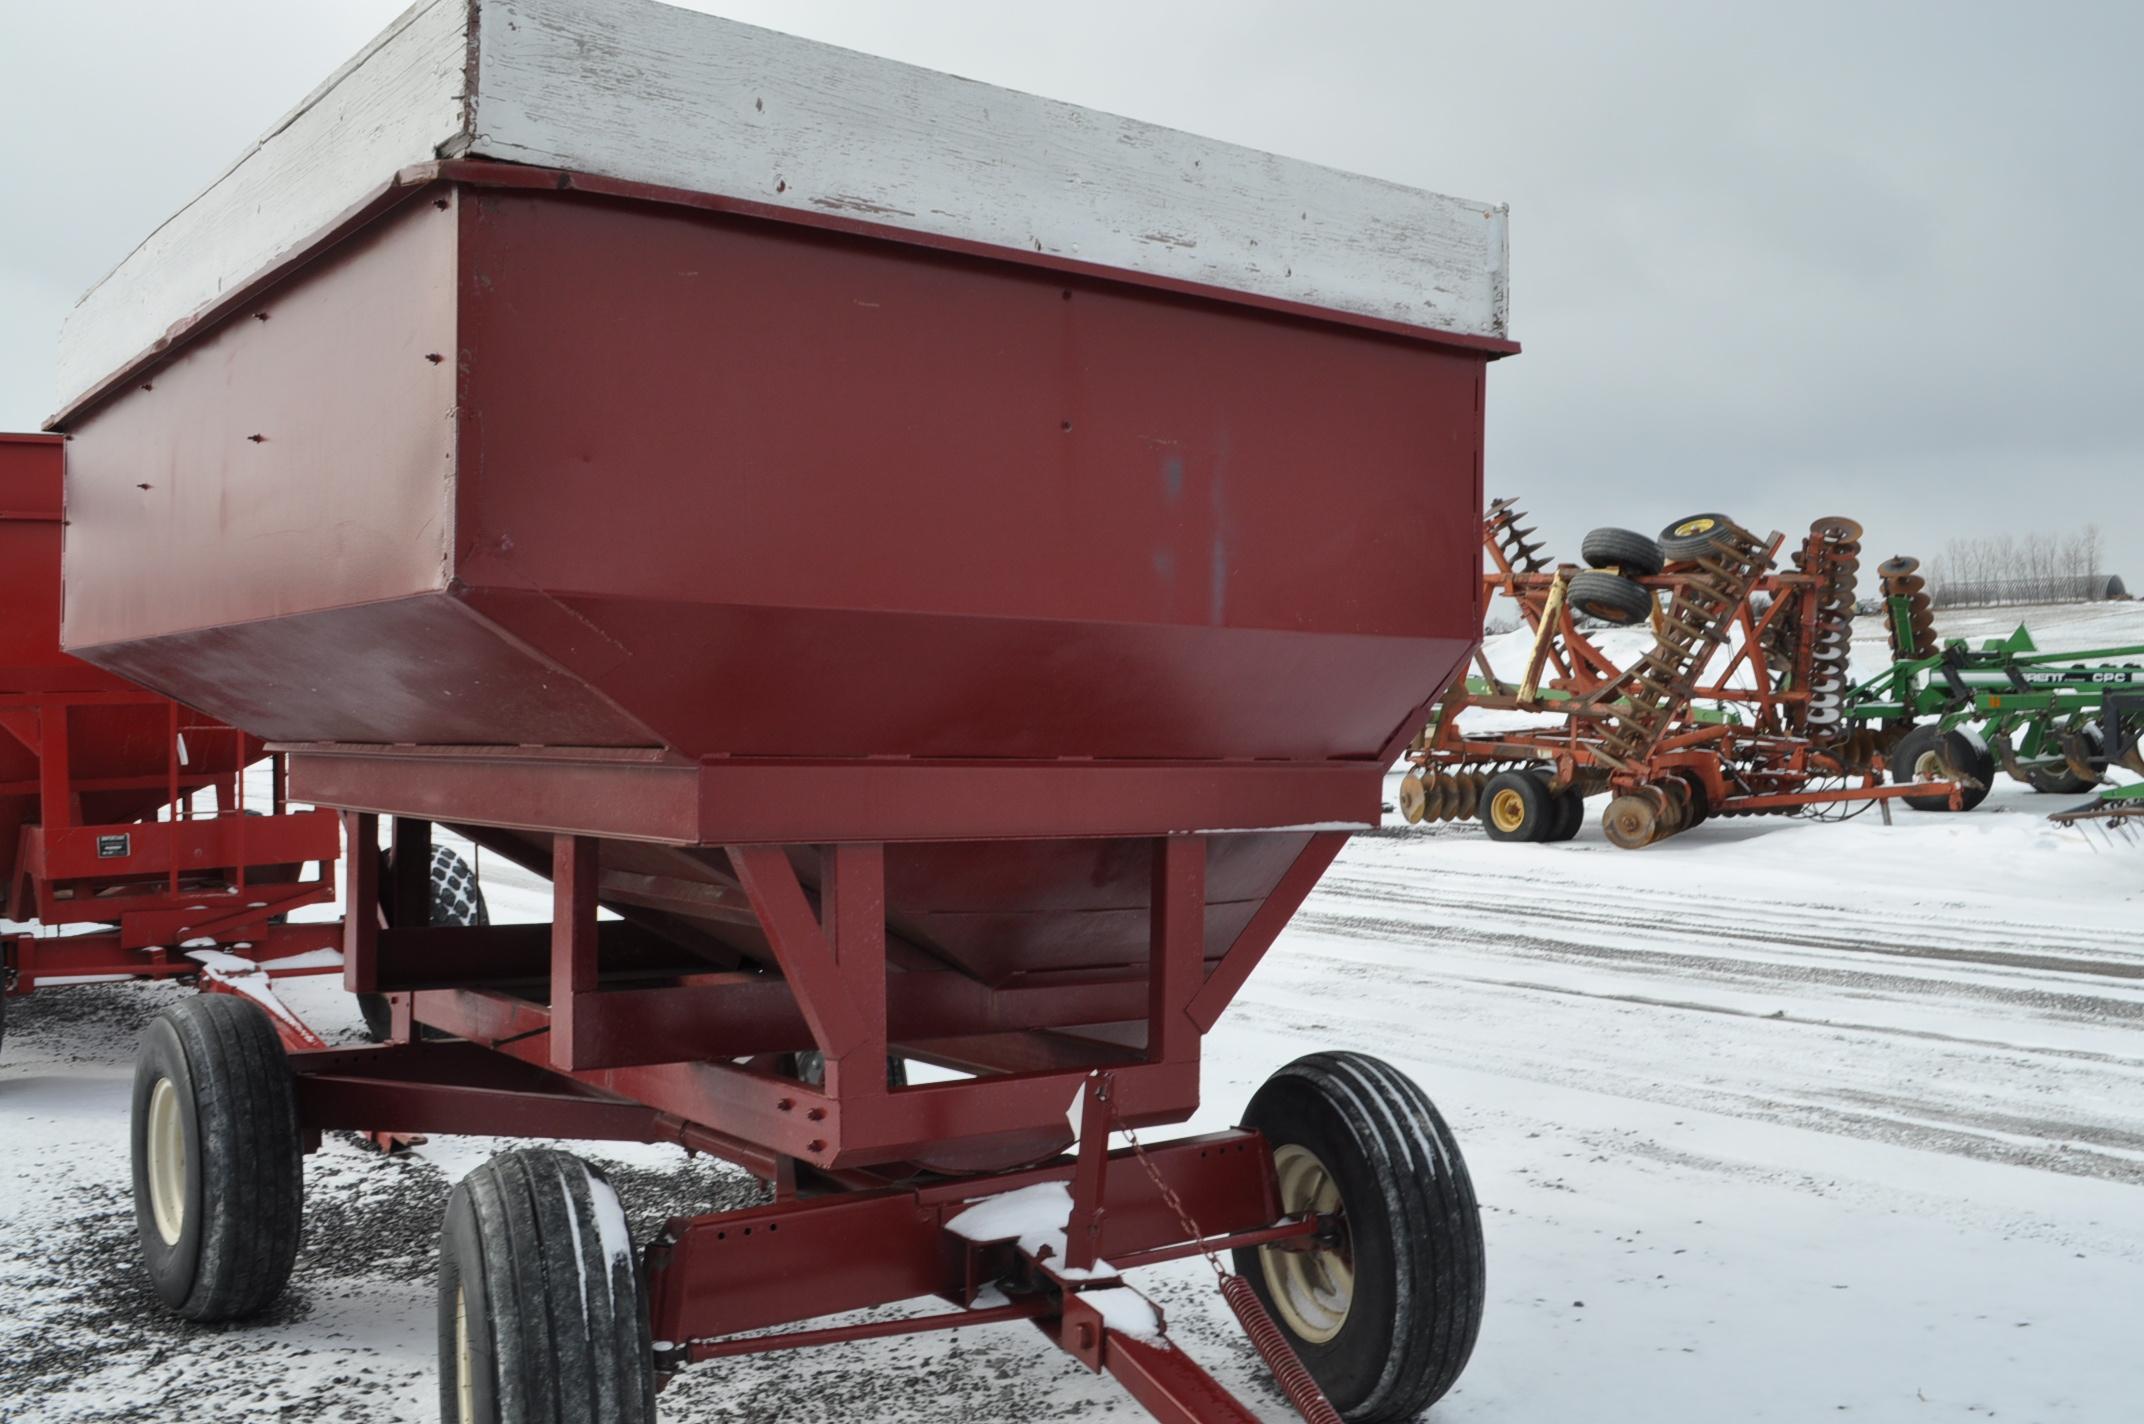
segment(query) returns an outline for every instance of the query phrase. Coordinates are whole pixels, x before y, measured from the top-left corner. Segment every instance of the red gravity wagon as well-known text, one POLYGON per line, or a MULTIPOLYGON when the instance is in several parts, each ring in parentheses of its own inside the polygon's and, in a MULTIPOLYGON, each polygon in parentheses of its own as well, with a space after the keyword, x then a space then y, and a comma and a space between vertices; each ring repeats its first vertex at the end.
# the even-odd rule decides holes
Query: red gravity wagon
POLYGON ((130 978, 181 978, 259 999, 292 1045, 319 1042, 268 993, 269 974, 328 973, 339 968, 340 927, 331 923, 291 923, 291 911, 332 900, 340 834, 333 812, 290 811, 283 803, 280 763, 269 761, 269 788, 248 805, 244 771, 266 755, 259 740, 62 652, 60 637, 64 441, 55 435, 0 434, 0 870, 6 918, 18 926, 0 937, 0 1027, 8 1000, 47 986, 130 978))
POLYGON ((1506 353, 1504 213, 635 0, 438 0, 417 6, 83 301, 63 343, 73 464, 64 632, 75 654, 263 736, 288 757, 291 794, 347 818, 347 986, 391 997, 391 1043, 284 1055, 245 1003, 188 1001, 151 1028, 137 1077, 136 1170, 142 1242, 160 1294, 196 1319, 245 1314, 280 1290, 299 1236, 301 1151, 330 1128, 670 1142, 734 1161, 772 1183, 771 1205, 680 1219, 636 1244, 601 1173, 556 1150, 507 1152, 456 1188, 441 1235, 441 1406, 447 1419, 646 1419, 671 1373, 720 1356, 1023 1320, 1169 1421, 1254 1418, 1175 1347, 1126 1272, 1203 1252, 1293 1401, 1313 1418, 1410 1418, 1451 1386, 1471 1350, 1483 1302, 1481 1227, 1460 1153, 1422 1090, 1373 1058, 1321 1052, 1278 1070, 1228 1131, 1159 1140, 1198 1108, 1200 1044, 1348 836, 1378 820, 1382 777, 1477 639, 1484 367, 1506 353), (423 852, 435 824, 551 878, 549 925, 428 925, 423 852))

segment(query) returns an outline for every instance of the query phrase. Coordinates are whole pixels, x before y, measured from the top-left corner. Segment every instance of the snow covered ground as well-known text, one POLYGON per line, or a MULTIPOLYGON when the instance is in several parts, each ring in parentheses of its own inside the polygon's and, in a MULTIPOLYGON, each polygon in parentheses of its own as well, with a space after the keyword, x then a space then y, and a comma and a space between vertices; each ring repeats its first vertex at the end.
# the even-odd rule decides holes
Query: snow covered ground
MULTIPOLYGON (((1389 1057, 1428 1087, 1461 1137, 1484 1205, 1491 1275, 1487 1320, 1471 1369, 1431 1418, 1453 1424, 1684 1420, 2107 1421, 2144 1417, 2144 845, 2046 823, 2052 801, 2007 782, 1973 815, 1869 814, 1839 826, 1776 818, 1714 823, 1640 853, 1613 850, 1592 822, 1566 846, 1492 846, 1471 826, 1390 829, 1353 842, 1210 1040, 1202 1126, 1226 1124, 1272 1067, 1319 1047, 1350 1047, 1389 1057)), ((397 1161, 334 1142, 307 1163, 309 1237, 290 1296, 266 1320, 241 1328, 183 1327, 152 1310, 135 1256, 125 1140, 126 1090, 135 1035, 176 990, 108 984, 52 991, 12 1004, 0 1082, 0 1420, 434 1419, 432 1241, 448 1187, 499 1144, 444 1137, 397 1161)), ((696 1366, 662 1400, 674 1420, 1044 1420, 1136 1412, 1023 1326, 696 1366)), ((1273 1421, 1289 1418, 1194 1262, 1143 1273, 1178 1338, 1273 1421)), ((752 1184, 671 1149, 590 1148, 612 1170, 641 1239, 664 1214, 750 1200, 752 1184)), ((2027 614, 2046 643, 2144 642, 2144 604, 2027 614)), ((541 918, 541 885, 489 859, 483 875, 499 918, 541 918)), ((331 981, 289 992, 314 1023, 352 1032, 355 1014, 331 981)), ((1943 619, 1956 636, 2007 633, 2015 612, 1943 619)))

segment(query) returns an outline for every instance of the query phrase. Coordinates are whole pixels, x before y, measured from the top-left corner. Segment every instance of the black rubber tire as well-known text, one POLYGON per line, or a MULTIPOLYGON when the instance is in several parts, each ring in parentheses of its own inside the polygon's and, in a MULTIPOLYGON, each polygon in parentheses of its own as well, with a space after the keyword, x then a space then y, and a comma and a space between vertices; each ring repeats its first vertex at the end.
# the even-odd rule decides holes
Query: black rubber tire
MULTIPOLYGON (((453 849, 435 843, 431 848, 430 926, 484 926, 489 924, 488 908, 474 868, 453 849)), ((359 993, 358 1004, 369 1037, 376 1042, 385 1042, 391 1033, 391 1005, 385 993, 359 993)))
POLYGON ((435 843, 431 848, 431 894, 430 925, 435 926, 486 926, 490 923, 488 909, 474 866, 452 849, 435 843))
POLYGON ((1258 1248, 1235 1249, 1234 1261, 1340 1415, 1355 1424, 1412 1419, 1449 1391, 1465 1367, 1479 1333, 1485 1303, 1485 1252, 1478 1205, 1460 1149, 1431 1101, 1412 1080, 1380 1060, 1356 1053, 1336 1052, 1305 1056, 1277 1072, 1258 1089, 1245 1112, 1244 1125, 1260 1131, 1275 1150, 1297 1146, 1316 1156, 1338 1189, 1354 1271, 1354 1289, 1338 1332, 1323 1343, 1299 1337, 1276 1306, 1263 1252, 1258 1248))
POLYGON ((1711 808, 1708 791, 1702 779, 1695 771, 1678 770, 1671 773, 1688 792, 1686 830, 1694 829, 1706 823, 1711 817, 1711 808))
MULTIPOLYGON (((2078 777, 2065 759, 2027 772, 2026 781, 2033 791, 2043 794, 2081 795, 2097 788, 2100 778, 2087 779, 2078 777)), ((2094 755, 2087 759, 2104 770, 2105 764, 2103 737, 2096 726, 2089 725, 2080 729, 2094 755)), ((2055 750, 2060 752, 2060 737, 2055 737, 2055 750)))
POLYGON ((1561 793, 1552 795, 1555 817, 1543 839, 1544 843, 1563 843, 1574 839, 1582 827, 1585 819, 1585 799, 1576 789, 1568 789, 1561 793))
POLYGON ((462 1328, 467 1336, 473 1417, 484 1424, 653 1424, 655 1413, 655 1372, 644 1282, 611 1187, 598 1170, 566 1152, 525 1148, 498 1155, 468 1175, 450 1195, 440 1238, 438 1285, 441 1418, 461 1420, 462 1328))
POLYGON ((2034 792, 2041 794, 2080 795, 2090 791, 2097 783, 2078 778, 2064 762, 2028 769, 2025 781, 2034 792))
MULTIPOLYGON (((1887 760, 1891 782, 1898 785, 1909 784, 1919 779, 1918 770, 1926 758, 1947 755, 1952 764, 1965 770, 1981 785, 1963 791, 1963 809, 1969 811, 1981 804, 1989 793, 1995 773, 1994 756, 1959 730, 1944 731, 1936 724, 1928 724, 1909 731, 1894 747, 1887 760)), ((1947 812, 1952 809, 1947 795, 1905 797, 1905 804, 1913 809, 1930 812, 1947 812)))
POLYGON ((1490 840, 1509 843, 1539 843, 1545 839, 1556 822, 1554 798, 1542 778, 1527 772, 1507 771, 1492 777, 1483 789, 1478 816, 1490 840), (1514 804, 1522 810, 1516 825, 1500 826, 1494 813, 1501 792, 1513 792, 1519 798, 1514 804))
POLYGON ((133 1185, 139 1236, 152 1289, 164 1304, 190 1321, 226 1321, 254 1314, 269 1305, 285 1288, 295 1259, 302 1225, 302 1149, 293 1074, 266 1011, 250 1001, 225 994, 201 994, 175 1003, 150 1023, 137 1054, 132 1111, 133 1185), (149 1107, 160 1079, 171 1082, 183 1145, 184 1182, 177 1240, 167 1243, 157 1224, 149 1180, 149 1107))
POLYGON ((1667 559, 1674 562, 1692 561, 1712 551, 1734 522, 1727 516, 1713 511, 1685 516, 1664 528, 1659 537, 1658 544, 1667 559))
POLYGON ((1567 598, 1568 605, 1577 612, 1616 626, 1631 626, 1648 621, 1655 607, 1653 593, 1622 575, 1593 571, 1577 573, 1570 580, 1567 598))
POLYGON ((1665 566, 1665 556, 1658 542, 1637 532, 1613 527, 1605 527, 1588 532, 1581 544, 1582 559, 1594 569, 1613 568, 1630 577, 1650 577, 1659 574, 1665 566))

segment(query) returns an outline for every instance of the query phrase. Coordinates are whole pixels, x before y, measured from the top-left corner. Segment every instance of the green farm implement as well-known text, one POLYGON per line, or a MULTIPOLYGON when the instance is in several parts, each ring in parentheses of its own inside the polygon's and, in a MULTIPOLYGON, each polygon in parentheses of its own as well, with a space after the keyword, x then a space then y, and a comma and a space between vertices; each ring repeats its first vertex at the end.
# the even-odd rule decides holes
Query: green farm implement
POLYGON ((2144 825, 2144 782, 2104 790, 2096 799, 2051 815, 2050 820, 2067 825, 2097 825, 2125 828, 2144 825))
POLYGON ((2144 775, 2144 753, 2137 734, 2144 728, 2144 645, 2073 651, 2041 651, 2026 627, 1975 647, 1965 640, 1940 641, 1916 560, 1900 558, 1879 567, 1893 661, 1884 672, 1848 690, 1845 715, 1861 736, 1886 746, 1893 780, 1920 780, 1942 767, 1967 787, 1964 797, 1907 798, 1908 804, 1924 810, 1970 809, 1984 800, 1998 771, 2047 794, 2079 795, 2103 783, 2111 766, 2120 765, 2144 775))

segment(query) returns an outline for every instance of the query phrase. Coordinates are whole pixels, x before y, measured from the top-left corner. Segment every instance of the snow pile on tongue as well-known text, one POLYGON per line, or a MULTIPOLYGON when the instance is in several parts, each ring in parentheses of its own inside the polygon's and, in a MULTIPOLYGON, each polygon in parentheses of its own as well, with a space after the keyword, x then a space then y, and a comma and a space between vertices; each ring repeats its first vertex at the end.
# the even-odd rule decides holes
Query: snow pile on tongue
POLYGON ((962 1210, 949 1220, 946 1228, 965 1239, 978 1242, 1016 1241, 1023 1252, 1040 1257, 1046 1249, 1051 1256, 1062 1257, 1066 1247, 1066 1231, 1072 1207, 1071 1193, 1063 1182, 1044 1182, 983 1199, 962 1210))

